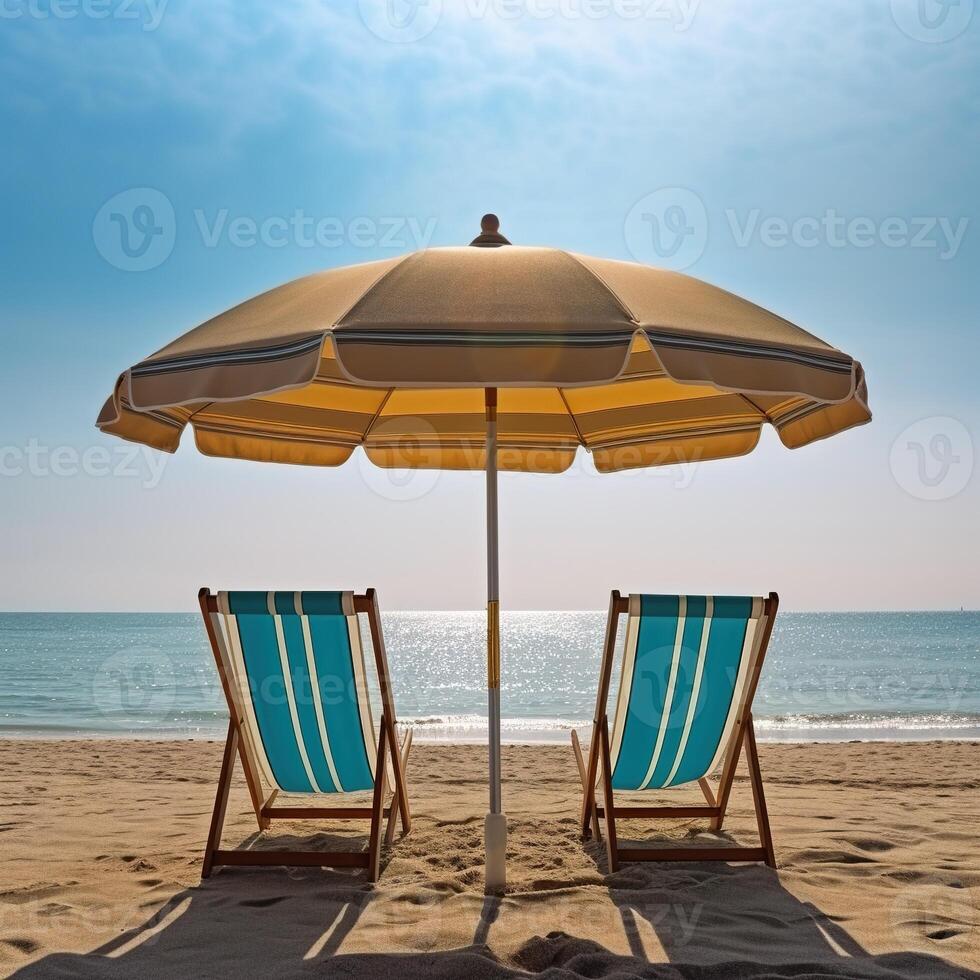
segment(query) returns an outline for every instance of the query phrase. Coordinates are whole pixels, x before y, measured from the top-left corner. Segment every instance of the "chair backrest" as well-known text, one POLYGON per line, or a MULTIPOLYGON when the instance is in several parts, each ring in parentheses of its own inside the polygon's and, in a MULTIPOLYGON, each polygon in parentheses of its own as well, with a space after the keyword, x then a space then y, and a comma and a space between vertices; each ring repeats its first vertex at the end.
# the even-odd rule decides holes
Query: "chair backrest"
POLYGON ((750 709, 768 632, 769 606, 764 598, 746 597, 631 595, 619 691, 611 731, 610 760, 613 789, 632 790, 663 788, 695 781, 715 771, 725 753, 736 724, 750 709))
POLYGON ((242 746, 265 782, 273 788, 292 793, 334 793, 372 789, 375 781, 377 741, 368 690, 359 624, 351 592, 218 592, 215 611, 209 613, 216 640, 215 654, 233 703, 228 706, 241 720, 242 746))

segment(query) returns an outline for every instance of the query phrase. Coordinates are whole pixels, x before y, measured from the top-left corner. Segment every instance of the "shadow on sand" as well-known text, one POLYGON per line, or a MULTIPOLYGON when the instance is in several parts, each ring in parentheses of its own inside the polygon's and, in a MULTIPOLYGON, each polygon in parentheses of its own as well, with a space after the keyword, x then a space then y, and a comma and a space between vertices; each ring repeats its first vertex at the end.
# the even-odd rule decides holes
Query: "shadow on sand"
MULTIPOLYGON (((616 955, 596 942, 560 932, 531 937, 509 952, 513 967, 499 963, 492 952, 495 927, 522 898, 485 899, 470 947, 438 953, 339 954, 342 944, 377 895, 361 874, 330 872, 292 874, 276 869, 226 871, 177 895, 144 924, 87 954, 52 954, 16 972, 20 980, 45 977, 105 977, 146 980, 186 976, 222 977, 339 975, 346 977, 466 978, 472 980, 539 974, 549 978, 610 977, 682 978, 708 980, 737 977, 980 978, 937 957, 913 951, 871 956, 834 920, 783 889, 775 872, 760 866, 628 865, 606 881, 633 956, 616 955)), ((392 922, 404 938, 407 927, 392 922)))

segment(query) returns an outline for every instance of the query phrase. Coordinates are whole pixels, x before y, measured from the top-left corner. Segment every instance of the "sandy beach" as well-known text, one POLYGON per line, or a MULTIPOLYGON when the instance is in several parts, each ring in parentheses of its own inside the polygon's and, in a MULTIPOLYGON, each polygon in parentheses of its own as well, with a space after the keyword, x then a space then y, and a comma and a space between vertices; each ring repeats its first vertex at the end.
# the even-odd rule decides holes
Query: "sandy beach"
MULTIPOLYGON (((381 881, 374 887, 354 872, 224 869, 201 885, 198 872, 221 751, 215 742, 0 741, 2 884, 0 888, 0 972, 26 977, 308 976, 491 977, 540 972, 550 977, 977 976, 980 964, 980 848, 977 843, 978 751, 977 743, 764 745, 761 750, 778 860, 778 874, 758 865, 628 865, 608 876, 601 845, 582 845, 577 834, 578 785, 571 749, 561 745, 504 747, 505 807, 510 817, 509 892, 500 900, 482 894, 483 750, 477 746, 417 744, 409 765, 415 826, 384 853, 381 881)), ((239 774, 229 807, 225 846, 252 841, 256 830, 239 774)), ((739 773, 727 831, 740 844, 754 841, 748 784, 739 773)), ((364 843, 355 826, 342 825, 315 835, 311 846, 359 848, 364 843)), ((307 832, 307 825, 281 823, 262 839, 285 847, 307 832)), ((675 821, 666 832, 676 839, 697 832, 690 821, 675 821)), ((640 840, 649 827, 623 824, 620 837, 640 840)))

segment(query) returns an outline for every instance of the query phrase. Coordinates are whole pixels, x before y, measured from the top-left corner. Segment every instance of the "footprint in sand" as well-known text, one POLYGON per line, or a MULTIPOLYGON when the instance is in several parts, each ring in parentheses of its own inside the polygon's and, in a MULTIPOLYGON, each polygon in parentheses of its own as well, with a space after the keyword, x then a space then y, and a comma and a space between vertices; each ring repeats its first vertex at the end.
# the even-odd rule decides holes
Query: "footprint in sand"
POLYGON ((18 937, 0 939, 2 943, 25 954, 31 954, 42 948, 40 944, 28 938, 18 937))
POLYGON ((238 903, 241 907, 262 908, 266 908, 287 900, 288 896, 276 896, 271 898, 244 900, 238 903))
POLYGON ((884 852, 892 850, 897 846, 893 843, 884 839, 874 838, 859 838, 848 841, 854 846, 863 851, 875 853, 884 852))
POLYGON ((56 917, 68 914, 75 911, 72 906, 57 902, 47 902, 38 909, 38 915, 45 917, 56 917))
POLYGON ((968 890, 961 889, 959 882, 951 883, 941 881, 934 875, 931 880, 903 886, 895 894, 890 911, 894 935, 910 949, 929 951, 935 942, 942 942, 944 950, 968 948, 976 943, 976 929, 973 925, 975 910, 968 890))
MULTIPOLYGON (((64 890, 64 886, 59 884, 42 886, 26 887, 0 892, 0 903, 19 905, 54 896, 59 894, 64 890)), ((74 884, 73 881, 67 884, 74 884)))

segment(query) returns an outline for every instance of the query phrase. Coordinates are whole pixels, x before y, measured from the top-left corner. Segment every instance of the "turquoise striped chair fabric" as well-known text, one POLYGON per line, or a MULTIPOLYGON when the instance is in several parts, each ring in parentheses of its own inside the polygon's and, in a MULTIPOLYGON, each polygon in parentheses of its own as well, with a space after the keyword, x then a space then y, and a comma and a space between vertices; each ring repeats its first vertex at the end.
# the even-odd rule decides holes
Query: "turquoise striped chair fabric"
POLYGON ((351 592, 220 592, 214 618, 222 659, 244 727, 245 745, 266 783, 288 793, 334 793, 373 789, 377 744, 368 691, 359 625, 351 592))
POLYGON ((763 598, 738 597, 631 595, 619 692, 611 732, 610 758, 613 789, 636 790, 670 787, 694 781, 713 772, 721 760, 744 699, 746 680, 759 652, 765 606, 763 598))

